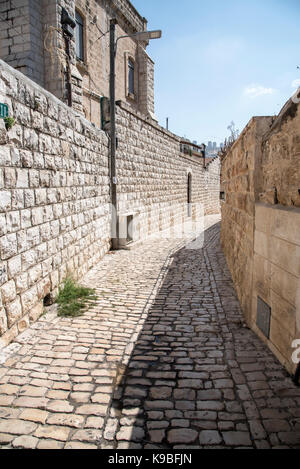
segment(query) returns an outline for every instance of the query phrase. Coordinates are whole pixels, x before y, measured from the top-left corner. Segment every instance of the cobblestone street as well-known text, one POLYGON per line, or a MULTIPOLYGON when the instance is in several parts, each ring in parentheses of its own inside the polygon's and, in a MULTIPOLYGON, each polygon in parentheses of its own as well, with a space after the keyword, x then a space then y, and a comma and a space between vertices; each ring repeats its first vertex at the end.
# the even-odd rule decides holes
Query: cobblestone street
POLYGON ((58 317, 55 311, 48 312, 0 353, 0 448, 76 449, 135 448, 177 449, 182 448, 300 448, 300 391, 277 360, 256 335, 245 326, 219 240, 219 217, 210 215, 206 219, 205 241, 203 249, 186 249, 180 240, 149 240, 132 248, 108 254, 85 276, 84 284, 95 288, 99 297, 98 303, 82 316, 71 319, 58 317))

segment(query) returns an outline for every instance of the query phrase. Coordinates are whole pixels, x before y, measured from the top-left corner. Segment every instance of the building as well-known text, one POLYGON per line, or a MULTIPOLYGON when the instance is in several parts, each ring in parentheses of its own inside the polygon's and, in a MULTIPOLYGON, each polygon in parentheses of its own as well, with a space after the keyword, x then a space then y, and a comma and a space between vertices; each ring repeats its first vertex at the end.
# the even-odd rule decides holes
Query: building
POLYGON ((289 99, 277 117, 253 117, 236 141, 223 154, 221 165, 222 222, 221 237, 222 245, 238 296, 248 324, 270 348, 291 374, 295 371, 299 361, 294 353, 300 337, 300 191, 300 111, 298 96, 297 100, 289 99))
POLYGON ((122 242, 143 240, 160 232, 173 232, 175 226, 194 220, 197 214, 214 214, 220 211, 219 193, 220 163, 218 158, 208 161, 198 152, 182 152, 182 139, 159 125, 154 116, 154 64, 146 52, 147 43, 139 43, 128 37, 119 40, 116 59, 116 119, 117 145, 115 162, 116 176, 112 178, 110 134, 101 128, 100 99, 109 95, 109 74, 110 70, 108 32, 111 18, 117 18, 117 38, 146 30, 147 22, 127 0, 8 0, 0 2, 1 34, 0 51, 0 102, 7 106, 14 125, 8 128, 0 118, 0 347, 9 343, 41 315, 45 304, 54 296, 69 273, 78 280, 109 251, 116 236, 112 229, 112 205, 117 211, 122 242), (112 203, 113 183, 117 193, 117 204, 112 203))
MULTIPOLYGON (((140 15, 128 0, 75 0, 9 0, 0 2, 0 24, 1 28, 0 57, 9 64, 23 73, 47 90, 82 114, 99 128, 101 123, 100 100, 102 96, 109 97, 109 74, 110 70, 109 37, 110 19, 117 18, 116 38, 147 30, 147 20, 140 15)), ((116 100, 121 100, 133 109, 142 113, 150 118, 154 118, 154 63, 146 53, 147 42, 138 42, 128 36, 118 42, 116 58, 116 100)))

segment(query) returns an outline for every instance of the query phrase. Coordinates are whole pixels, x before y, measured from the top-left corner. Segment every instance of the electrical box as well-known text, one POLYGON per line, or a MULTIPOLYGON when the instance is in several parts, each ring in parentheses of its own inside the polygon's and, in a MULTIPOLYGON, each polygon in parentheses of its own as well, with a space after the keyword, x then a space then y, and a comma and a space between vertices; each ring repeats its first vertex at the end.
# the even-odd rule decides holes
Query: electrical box
POLYGON ((269 338, 270 334, 271 309, 271 307, 264 301, 258 296, 257 299, 257 316, 256 323, 258 327, 265 336, 265 337, 269 338))
POLYGON ((118 216, 119 222, 119 246, 122 248, 126 247, 129 244, 134 240, 135 236, 135 225, 134 214, 123 214, 118 216))
POLYGON ((100 101, 101 117, 101 129, 107 131, 111 130, 110 129, 110 102, 109 98, 105 97, 101 97, 100 101))

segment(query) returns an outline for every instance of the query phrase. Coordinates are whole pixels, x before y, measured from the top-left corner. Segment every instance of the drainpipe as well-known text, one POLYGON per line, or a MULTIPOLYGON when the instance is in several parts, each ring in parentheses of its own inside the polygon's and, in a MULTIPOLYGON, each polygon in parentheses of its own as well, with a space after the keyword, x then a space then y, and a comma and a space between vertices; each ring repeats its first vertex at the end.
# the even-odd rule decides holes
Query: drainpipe
POLYGON ((76 23, 74 19, 73 19, 65 8, 62 8, 61 18, 61 22, 63 31, 63 36, 65 41, 65 45, 67 60, 66 69, 67 81, 68 103, 69 106, 72 107, 72 86, 71 79, 72 81, 71 72, 71 67, 70 62, 71 64, 70 42, 74 35, 74 28, 76 27, 76 23))
POLYGON ((71 74, 70 59, 71 61, 70 52, 70 41, 69 37, 65 34, 64 35, 66 49, 67 61, 67 68, 66 72, 67 78, 67 82, 68 102, 68 106, 71 107, 72 107, 72 101, 73 103, 72 96, 72 91, 71 74))
POLYGON ((110 138, 110 168, 111 190, 112 218, 112 246, 113 250, 117 250, 119 247, 119 225, 117 209, 117 188, 116 165, 116 115, 115 92, 115 56, 116 52, 115 39, 115 28, 117 23, 117 19, 111 19, 110 22, 110 138))

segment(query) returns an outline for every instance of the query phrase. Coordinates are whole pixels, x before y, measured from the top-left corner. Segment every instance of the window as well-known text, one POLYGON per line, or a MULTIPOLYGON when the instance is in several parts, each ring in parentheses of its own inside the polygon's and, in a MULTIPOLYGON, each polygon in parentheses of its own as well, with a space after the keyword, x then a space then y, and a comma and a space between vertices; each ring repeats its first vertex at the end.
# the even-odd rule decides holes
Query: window
POLYGON ((135 93, 134 79, 135 75, 135 67, 134 62, 132 59, 128 59, 128 94, 130 95, 134 95, 135 93))
POLYGON ((84 59, 84 21, 82 16, 76 11, 76 53, 77 59, 81 60, 82 62, 84 59))

